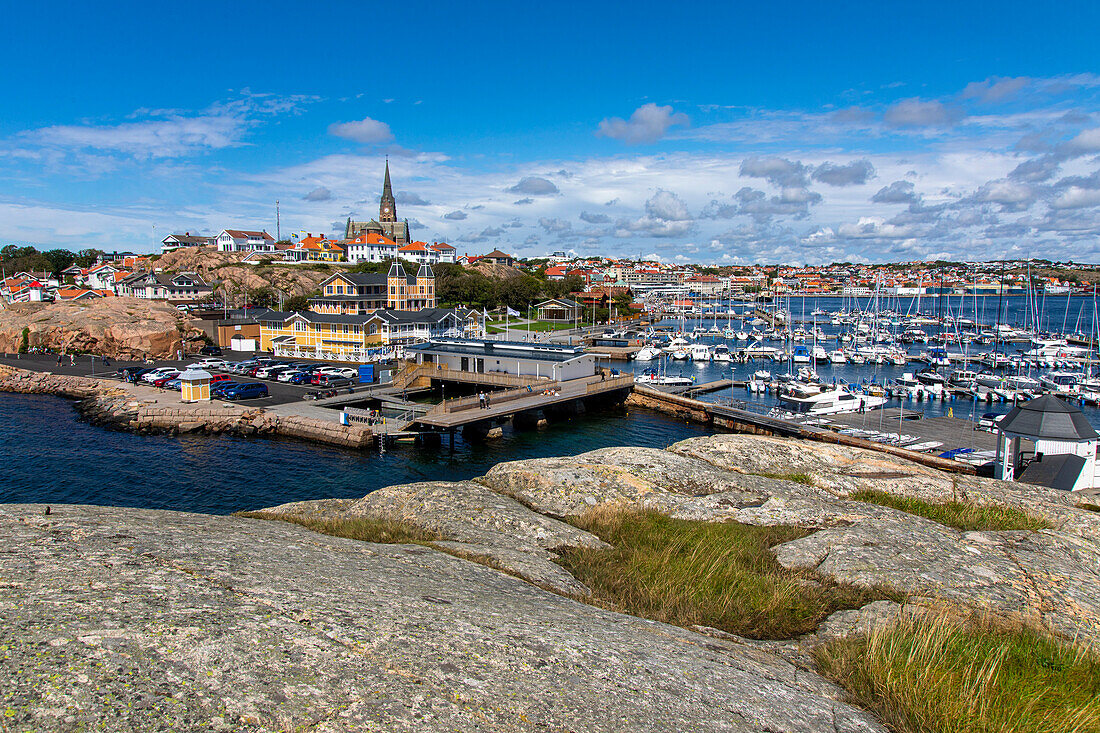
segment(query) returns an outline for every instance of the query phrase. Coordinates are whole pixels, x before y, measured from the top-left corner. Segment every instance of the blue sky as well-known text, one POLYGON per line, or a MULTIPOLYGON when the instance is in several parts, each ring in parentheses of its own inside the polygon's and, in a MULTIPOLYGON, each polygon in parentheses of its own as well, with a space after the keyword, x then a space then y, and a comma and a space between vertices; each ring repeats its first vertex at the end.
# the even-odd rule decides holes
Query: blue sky
POLYGON ((893 10, 890 3, 705 4, 701 3, 314 3, 115 3, 109 12, 91 3, 6 3, 8 64, 0 82, 6 103, 0 119, 0 242, 149 251, 167 233, 275 227, 274 201, 281 200, 282 231, 334 232, 346 216, 375 216, 384 158, 390 156, 400 216, 409 218, 416 238, 449 242, 471 254, 498 248, 529 256, 557 250, 711 263, 866 261, 1023 256, 1100 261, 1100 59, 1092 36, 1100 17, 1097 3, 926 3, 893 10))

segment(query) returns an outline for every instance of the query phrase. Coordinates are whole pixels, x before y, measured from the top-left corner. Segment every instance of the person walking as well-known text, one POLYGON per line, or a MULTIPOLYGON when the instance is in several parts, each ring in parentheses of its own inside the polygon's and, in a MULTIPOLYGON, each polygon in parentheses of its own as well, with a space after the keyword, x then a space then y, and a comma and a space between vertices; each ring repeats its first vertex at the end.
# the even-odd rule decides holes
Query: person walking
POLYGON ((59 352, 58 354, 57 361, 57 365, 58 367, 62 366, 63 360, 64 352, 59 352))
POLYGON ((485 409, 486 405, 486 401, 485 394, 479 390, 478 395, 479 405, 479 409, 485 409))
POLYGON ((491 396, 490 398, 491 393, 486 392, 485 395, 485 406, 487 410, 491 405, 491 396))
POLYGON ((70 366, 75 366, 75 354, 70 352, 69 356, 70 362, 70 366))

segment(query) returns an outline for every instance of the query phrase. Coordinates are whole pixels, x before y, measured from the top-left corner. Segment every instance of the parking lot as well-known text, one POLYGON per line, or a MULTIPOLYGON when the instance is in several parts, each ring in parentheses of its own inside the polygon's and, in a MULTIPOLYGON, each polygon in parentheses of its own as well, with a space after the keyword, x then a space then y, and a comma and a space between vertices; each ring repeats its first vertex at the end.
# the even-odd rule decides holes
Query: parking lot
MULTIPOLYGON (((59 367, 56 354, 35 355, 27 354, 19 355, 5 354, 0 357, 0 361, 15 367, 31 370, 78 376, 119 379, 118 370, 128 367, 155 368, 160 367, 174 367, 182 371, 184 367, 196 363, 204 357, 200 355, 192 355, 183 361, 169 360, 158 360, 143 362, 111 359, 109 367, 105 365, 101 357, 84 355, 75 356, 75 365, 70 365, 67 355, 59 367)), ((230 373, 217 369, 207 369, 213 374, 228 373, 232 382, 261 382, 268 387, 269 395, 265 397, 238 400, 238 404, 265 407, 302 401, 307 394, 324 388, 312 385, 296 385, 271 379, 265 379, 230 373)), ((226 352, 226 356, 220 357, 229 362, 244 361, 254 355, 238 352, 226 352)), ((367 386, 355 383, 352 388, 359 391, 367 386)), ((346 391, 348 387, 341 387, 339 391, 346 391)))

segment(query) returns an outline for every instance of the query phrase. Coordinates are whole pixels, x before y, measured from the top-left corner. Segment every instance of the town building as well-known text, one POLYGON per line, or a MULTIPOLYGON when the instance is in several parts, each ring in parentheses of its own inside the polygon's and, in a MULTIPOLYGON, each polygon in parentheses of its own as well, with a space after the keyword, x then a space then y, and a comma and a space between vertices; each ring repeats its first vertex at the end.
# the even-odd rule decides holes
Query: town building
POLYGON ((495 248, 492 252, 479 258, 478 261, 493 264, 511 266, 515 265, 515 258, 495 248))
POLYGON ((391 239, 381 234, 374 232, 368 233, 364 232, 353 238, 345 240, 346 253, 348 261, 354 263, 377 263, 391 261, 397 257, 398 244, 391 239))
POLYGON ((408 276, 401 265, 395 261, 387 274, 375 273, 336 273, 320 283, 321 295, 310 300, 310 307, 314 312, 332 314, 366 314, 380 309, 413 310, 436 307, 435 277, 429 265, 421 265, 415 276, 408 276))
POLYGON ((214 246, 217 242, 216 237, 211 237, 192 235, 187 231, 183 234, 171 234, 165 237, 162 241, 162 252, 167 253, 182 248, 209 246, 214 246))
POLYGON ((377 234, 385 237, 394 242, 398 247, 410 242, 408 220, 401 221, 397 219, 396 203, 392 190, 389 167, 387 159, 385 170, 383 188, 379 206, 379 219, 365 222, 355 222, 349 217, 346 224, 344 239, 349 240, 355 239, 364 234, 377 234))
POLYGON ((557 298, 544 301, 536 305, 537 317, 539 321, 560 322, 573 322, 583 317, 583 307, 574 300, 563 298, 557 298))
POLYGON ((225 252, 276 252, 275 239, 265 231, 239 230, 226 230, 221 231, 216 238, 218 251, 225 252))
POLYGON ((157 299, 187 301, 194 301, 209 297, 214 289, 198 274, 190 272, 172 274, 161 272, 139 272, 119 280, 116 287, 117 295, 147 299, 157 299))
POLYGON ((496 373, 523 376, 545 377, 557 381, 561 381, 591 376, 596 373, 595 355, 586 353, 583 346, 570 346, 523 342, 494 341, 464 338, 433 338, 427 342, 406 347, 406 355, 415 356, 417 364, 431 364, 443 369, 482 374, 496 373))

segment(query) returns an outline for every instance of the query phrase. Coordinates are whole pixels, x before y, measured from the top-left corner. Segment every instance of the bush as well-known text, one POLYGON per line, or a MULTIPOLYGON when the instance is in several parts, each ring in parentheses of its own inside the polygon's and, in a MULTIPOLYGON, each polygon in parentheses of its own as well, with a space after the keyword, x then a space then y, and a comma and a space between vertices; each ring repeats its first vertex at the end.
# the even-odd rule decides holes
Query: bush
POLYGON ((949 732, 954 733, 1068 733, 1100 730, 1100 660, 1085 649, 1034 630, 986 620, 966 623, 946 618, 921 618, 904 620, 866 636, 833 641, 815 650, 815 660, 823 673, 848 691, 855 702, 879 715, 891 729, 903 733, 949 732))
POLYGON ((702 625, 753 638, 786 639, 814 630, 820 621, 837 610, 860 607, 875 600, 900 597, 884 589, 872 590, 834 582, 808 573, 788 571, 777 563, 771 547, 809 535, 811 530, 788 526, 761 527, 734 522, 714 523, 673 519, 653 511, 597 508, 572 522, 612 545, 612 549, 571 549, 563 551, 559 562, 593 591, 595 598, 629 613, 682 626, 702 625))
POLYGON ((21 335, 21 340, 18 349, 18 354, 26 354, 29 349, 29 327, 23 327, 21 335))

